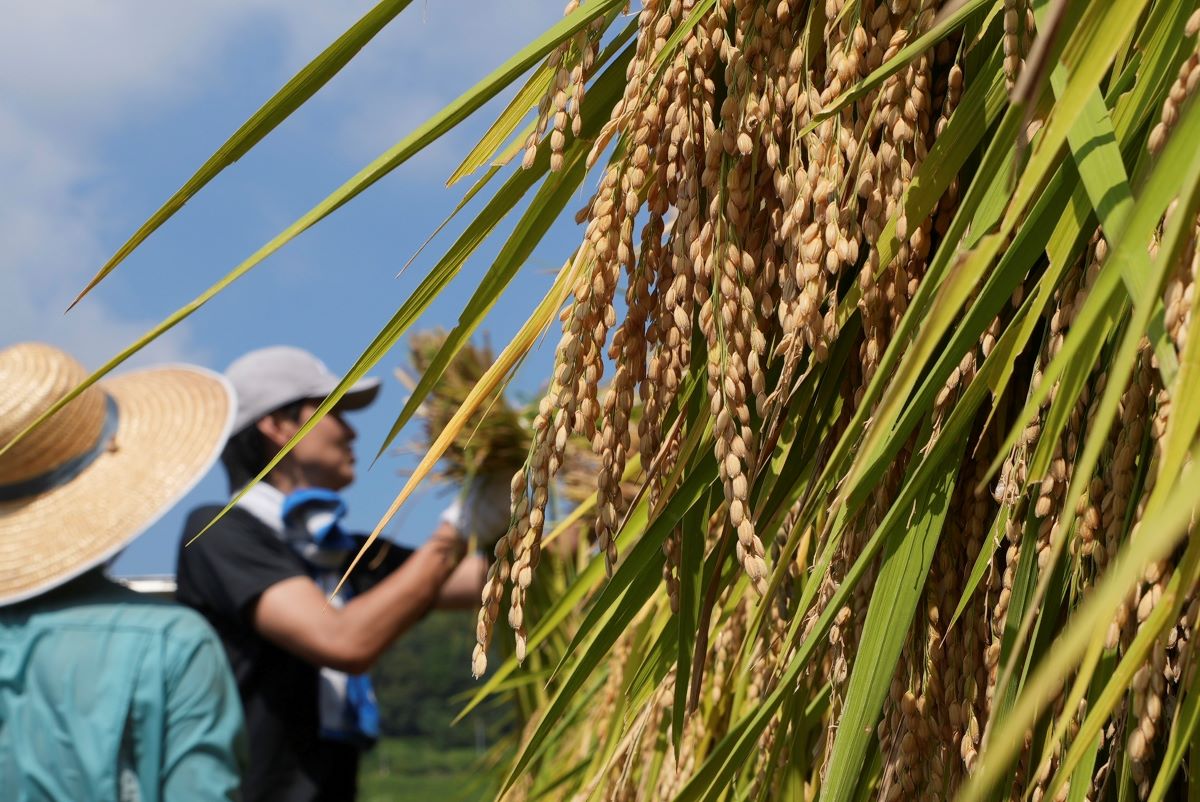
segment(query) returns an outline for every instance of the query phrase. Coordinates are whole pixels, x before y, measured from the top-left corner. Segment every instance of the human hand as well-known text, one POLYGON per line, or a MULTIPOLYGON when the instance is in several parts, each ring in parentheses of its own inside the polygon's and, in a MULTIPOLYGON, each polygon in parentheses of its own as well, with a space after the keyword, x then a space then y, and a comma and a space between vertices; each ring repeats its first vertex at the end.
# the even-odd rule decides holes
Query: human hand
POLYGON ((510 482, 504 477, 497 474, 472 478, 441 516, 441 521, 451 524, 463 540, 475 537, 485 546, 490 546, 508 531, 510 520, 510 482))

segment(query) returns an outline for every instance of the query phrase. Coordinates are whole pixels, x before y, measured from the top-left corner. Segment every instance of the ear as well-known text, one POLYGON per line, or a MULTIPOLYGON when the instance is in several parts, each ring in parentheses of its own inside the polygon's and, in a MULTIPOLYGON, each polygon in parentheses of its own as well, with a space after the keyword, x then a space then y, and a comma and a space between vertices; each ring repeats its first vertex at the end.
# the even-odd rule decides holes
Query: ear
POLYGON ((298 423, 280 414, 272 413, 260 419, 255 425, 263 436, 272 452, 276 452, 288 443, 299 427, 298 423))

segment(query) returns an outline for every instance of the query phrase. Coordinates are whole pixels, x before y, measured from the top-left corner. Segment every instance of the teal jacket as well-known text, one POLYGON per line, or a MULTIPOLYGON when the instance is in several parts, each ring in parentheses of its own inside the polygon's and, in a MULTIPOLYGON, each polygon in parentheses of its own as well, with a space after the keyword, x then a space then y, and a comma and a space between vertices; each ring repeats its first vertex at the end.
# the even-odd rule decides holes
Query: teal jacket
POLYGON ((191 610, 132 592, 93 572, 55 591, 0 611, 0 797, 21 802, 48 800, 146 802, 185 800, 237 800, 246 749, 243 719, 238 693, 220 642, 204 620, 191 610))

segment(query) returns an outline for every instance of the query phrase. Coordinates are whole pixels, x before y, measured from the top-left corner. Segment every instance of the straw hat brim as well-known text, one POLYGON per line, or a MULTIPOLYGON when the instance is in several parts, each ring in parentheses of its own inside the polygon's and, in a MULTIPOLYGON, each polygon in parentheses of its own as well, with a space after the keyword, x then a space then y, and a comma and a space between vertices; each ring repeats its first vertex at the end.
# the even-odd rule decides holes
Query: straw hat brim
POLYGON ((39 595, 107 561, 161 517, 197 483, 220 454, 231 425, 235 405, 231 388, 221 375, 188 366, 170 366, 137 371, 99 384, 117 402, 118 422, 112 446, 66 484, 30 498, 0 504, 0 606, 39 595))

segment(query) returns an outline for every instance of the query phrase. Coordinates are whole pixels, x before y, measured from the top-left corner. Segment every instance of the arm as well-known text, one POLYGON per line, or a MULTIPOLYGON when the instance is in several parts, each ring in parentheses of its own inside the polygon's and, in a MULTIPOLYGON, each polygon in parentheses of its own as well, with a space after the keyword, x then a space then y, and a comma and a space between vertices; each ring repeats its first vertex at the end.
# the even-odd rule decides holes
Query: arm
POLYGON ((451 526, 442 523, 428 542, 410 556, 403 565, 369 591, 355 597, 341 607, 332 607, 319 587, 308 577, 293 577, 271 585, 260 596, 253 612, 253 623, 258 632, 279 646, 314 664, 354 673, 364 673, 393 640, 407 630, 433 606, 443 585, 462 560, 465 545, 451 526))
POLYGON ((479 607, 481 600, 481 595, 486 576, 488 564, 487 558, 480 554, 471 554, 462 561, 442 587, 435 604, 437 609, 448 610, 472 610, 479 607))
POLYGON ((241 776, 247 761, 247 745, 240 699, 222 647, 214 634, 197 619, 194 631, 179 639, 190 646, 176 650, 166 678, 165 719, 160 799, 240 800, 241 776))

